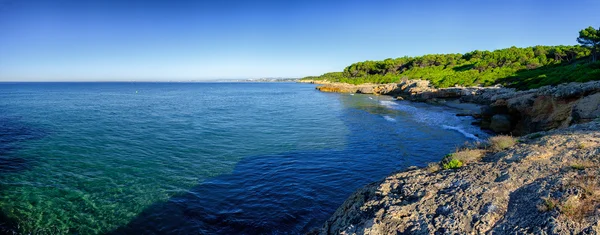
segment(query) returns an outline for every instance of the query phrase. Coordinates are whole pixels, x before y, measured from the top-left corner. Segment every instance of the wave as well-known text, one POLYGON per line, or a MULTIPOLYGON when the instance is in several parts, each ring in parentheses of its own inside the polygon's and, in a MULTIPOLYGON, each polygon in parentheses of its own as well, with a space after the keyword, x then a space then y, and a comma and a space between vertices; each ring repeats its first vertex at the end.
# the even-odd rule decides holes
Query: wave
POLYGON ((472 139, 477 141, 481 140, 479 136, 487 136, 487 134, 476 127, 469 124, 473 121, 473 117, 457 117, 455 112, 448 112, 448 108, 439 106, 433 106, 421 103, 413 103, 405 101, 401 103, 389 100, 381 100, 380 104, 390 109, 397 110, 407 114, 411 117, 411 119, 417 122, 440 127, 444 129, 456 131, 462 134, 467 138, 472 139))
POLYGON ((476 136, 473 134, 467 132, 462 129, 463 128, 452 126, 442 125, 442 128, 449 130, 453 130, 458 132, 462 134, 466 137, 470 139, 473 139, 479 141, 480 139, 476 136))
POLYGON ((382 117, 384 118, 384 119, 391 122, 396 122, 396 119, 390 116, 386 116, 388 115, 382 117))

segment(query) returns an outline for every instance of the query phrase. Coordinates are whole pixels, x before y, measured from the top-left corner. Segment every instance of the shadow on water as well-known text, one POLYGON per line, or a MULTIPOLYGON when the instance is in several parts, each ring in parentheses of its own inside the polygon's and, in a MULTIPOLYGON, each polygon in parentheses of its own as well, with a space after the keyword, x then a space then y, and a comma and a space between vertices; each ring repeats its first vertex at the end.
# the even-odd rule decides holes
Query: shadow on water
POLYGON ((350 109, 346 109, 341 116, 348 130, 344 147, 339 149, 326 149, 306 151, 297 151, 246 157, 238 163, 231 174, 221 175, 207 180, 183 194, 175 195, 165 202, 156 203, 149 207, 126 225, 111 232, 110 234, 298 234, 307 232, 325 222, 353 191, 365 185, 411 165, 422 165, 440 158, 445 153, 451 150, 463 138, 461 134, 418 125, 413 122, 390 122, 381 117, 395 111, 399 116, 402 112, 381 108, 377 101, 358 97, 346 96, 342 102, 354 102, 350 109), (358 99, 357 103, 351 99, 358 99))
POLYGON ((14 153, 23 148, 22 143, 27 141, 40 139, 47 135, 43 130, 33 128, 28 126, 22 122, 20 122, 18 117, 0 117, 0 177, 2 177, 2 173, 9 173, 18 172, 30 169, 32 162, 29 160, 15 155, 14 153))
MULTIPOLYGON (((33 160, 20 157, 14 153, 23 148, 22 142, 39 139, 43 138, 46 134, 44 131, 30 127, 20 121, 18 117, 4 116, 5 117, 0 116, 0 182, 7 173, 18 173, 23 171, 30 170, 33 164, 33 160)), ((17 234, 17 222, 14 220, 1 213, 0 214, 0 234, 17 234)), ((0 183, 0 193, 5 189, 0 183)))
MULTIPOLYGON (((206 181, 184 194, 172 197, 169 201, 153 205, 124 227, 118 229, 111 234, 276 234, 303 233, 322 224, 355 189, 347 185, 363 185, 369 183, 371 177, 361 177, 359 169, 352 169, 351 165, 366 159, 349 159, 345 162, 325 162, 329 159, 340 159, 351 154, 343 151, 321 151, 319 152, 292 152, 283 154, 249 157, 239 162, 233 173, 216 177, 206 181)), ((367 170, 364 174, 371 175, 367 170)))

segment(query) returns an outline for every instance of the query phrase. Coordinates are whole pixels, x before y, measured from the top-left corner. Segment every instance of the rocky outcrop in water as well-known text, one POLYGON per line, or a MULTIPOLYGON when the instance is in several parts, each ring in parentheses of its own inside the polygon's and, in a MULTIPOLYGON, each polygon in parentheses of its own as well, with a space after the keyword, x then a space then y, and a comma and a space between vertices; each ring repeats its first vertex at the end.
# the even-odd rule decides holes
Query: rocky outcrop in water
POLYGON ((441 99, 458 99, 462 102, 476 103, 484 106, 481 113, 481 128, 490 129, 498 133, 510 133, 514 135, 521 135, 541 131, 545 131, 557 128, 564 128, 577 123, 585 123, 600 117, 600 81, 562 84, 557 86, 546 86, 536 89, 524 91, 517 91, 511 88, 504 88, 500 86, 490 87, 470 87, 434 88, 426 80, 406 80, 396 84, 371 84, 355 85, 336 83, 330 83, 316 88, 324 92, 359 93, 383 95, 389 95, 408 100, 417 101, 435 102, 441 99))
POLYGON ((483 156, 457 169, 442 170, 435 167, 421 168, 410 168, 406 171, 393 174, 385 179, 371 184, 355 192, 320 229, 314 230, 313 234, 517 234, 600 234, 600 122, 591 122, 586 124, 578 124, 565 129, 537 133, 522 137, 514 147, 502 150, 481 147, 477 151, 483 152, 483 156))

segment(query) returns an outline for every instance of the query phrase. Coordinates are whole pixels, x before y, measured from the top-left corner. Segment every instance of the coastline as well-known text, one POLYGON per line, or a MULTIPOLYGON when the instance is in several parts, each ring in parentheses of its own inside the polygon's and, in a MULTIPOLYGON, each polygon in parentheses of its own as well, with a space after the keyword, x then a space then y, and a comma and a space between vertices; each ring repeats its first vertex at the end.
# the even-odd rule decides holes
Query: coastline
POLYGON ((389 234, 404 233, 425 234, 458 232, 463 233, 534 233, 567 234, 572 232, 591 233, 600 233, 600 180, 597 176, 600 162, 600 82, 570 83, 522 91, 500 87, 459 87, 436 89, 423 80, 406 80, 396 84, 371 84, 355 85, 315 81, 307 82, 322 85, 315 88, 323 92, 360 93, 391 96, 398 100, 410 100, 459 107, 479 105, 481 111, 463 114, 479 118, 480 127, 503 133, 522 137, 513 141, 517 144, 498 150, 491 150, 490 143, 461 149, 445 158, 440 162, 425 168, 412 167, 405 171, 393 173, 385 179, 370 184, 358 190, 346 200, 322 227, 314 230, 308 234, 389 234), (465 153, 481 153, 474 159, 466 160, 454 169, 440 169, 453 155, 465 153), (525 211, 519 209, 527 204, 525 211))
POLYGON ((322 227, 314 230, 308 234, 395 234, 399 233, 422 234, 443 234, 450 233, 473 234, 493 233, 504 234, 570 234, 574 233, 597 234, 600 230, 600 216, 597 212, 600 196, 598 175, 600 171, 597 155, 600 150, 600 122, 596 121, 584 124, 578 124, 566 129, 557 130, 529 135, 518 139, 514 146, 496 150, 490 146, 478 146, 466 151, 478 151, 482 155, 463 166, 455 169, 438 169, 435 164, 424 168, 410 168, 405 171, 394 173, 382 180, 370 184, 358 190, 346 200, 322 227))
POLYGON ((323 81, 308 80, 307 83, 322 84, 315 89, 323 92, 354 93, 384 95, 392 96, 399 100, 406 100, 442 104, 458 99, 458 104, 476 104, 481 105, 480 113, 465 113, 465 115, 471 115, 479 119, 478 123, 482 129, 488 129, 500 134, 507 134, 519 136, 537 132, 563 128, 575 124, 588 122, 600 117, 600 81, 595 81, 583 83, 568 83, 555 86, 545 86, 535 89, 520 91, 510 88, 505 88, 501 86, 485 87, 466 87, 434 88, 427 80, 405 80, 399 83, 383 84, 368 84, 354 85, 342 83, 334 83, 323 81))

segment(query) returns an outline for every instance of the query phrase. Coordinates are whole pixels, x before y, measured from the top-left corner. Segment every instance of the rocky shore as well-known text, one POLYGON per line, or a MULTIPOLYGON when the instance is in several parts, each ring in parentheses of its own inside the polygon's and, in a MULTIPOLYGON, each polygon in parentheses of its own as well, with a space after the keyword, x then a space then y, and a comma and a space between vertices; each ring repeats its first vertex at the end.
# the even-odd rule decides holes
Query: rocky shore
POLYGON ((514 135, 524 135, 530 133, 568 127, 569 125, 588 122, 600 117, 600 81, 596 81, 584 83, 570 83, 557 86, 546 86, 535 89, 523 91, 498 86, 492 87, 470 87, 434 88, 425 80, 406 80, 396 84, 370 84, 354 85, 339 83, 329 83, 321 81, 307 81, 312 83, 325 84, 316 88, 324 92, 357 93, 397 96, 397 99, 427 102, 436 102, 453 99, 463 102, 481 104, 483 108, 479 114, 475 114, 475 118, 480 118, 480 126, 485 129, 490 129, 498 133, 508 133, 514 135))
POLYGON ((595 121, 585 124, 577 124, 565 129, 537 133, 521 137, 512 145, 497 146, 483 145, 457 151, 454 155, 470 156, 469 162, 453 169, 443 169, 438 163, 426 168, 411 168, 406 171, 393 174, 385 179, 371 184, 355 192, 320 229, 314 230, 312 234, 508 234, 596 234, 600 233, 600 134, 600 122, 595 121))
POLYGON ((313 230, 311 234, 580 234, 600 234, 600 81, 583 83, 571 83, 523 91, 501 87, 459 87, 436 89, 423 80, 407 80, 396 84, 374 84, 354 85, 335 83, 324 83, 316 89, 326 92, 362 93, 393 96, 400 100, 407 100, 438 103, 451 100, 482 105, 481 112, 471 115, 479 119, 479 126, 498 132, 522 137, 499 136, 487 142, 461 148, 424 168, 411 167, 356 191, 321 228, 313 230))

